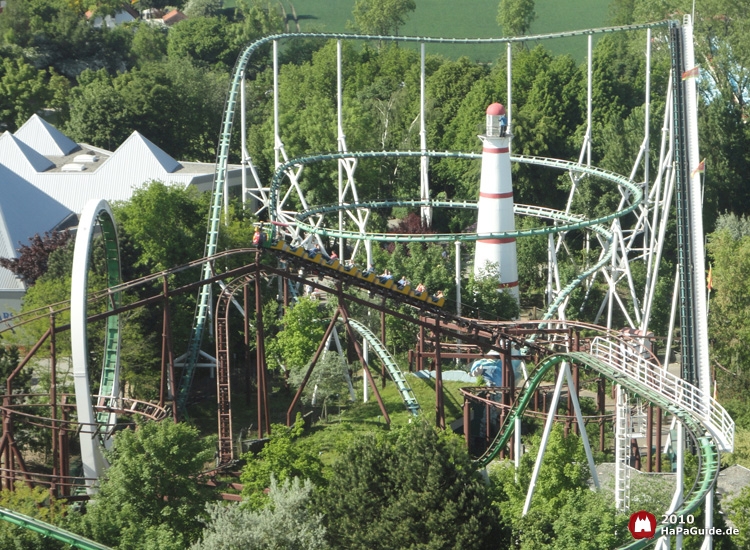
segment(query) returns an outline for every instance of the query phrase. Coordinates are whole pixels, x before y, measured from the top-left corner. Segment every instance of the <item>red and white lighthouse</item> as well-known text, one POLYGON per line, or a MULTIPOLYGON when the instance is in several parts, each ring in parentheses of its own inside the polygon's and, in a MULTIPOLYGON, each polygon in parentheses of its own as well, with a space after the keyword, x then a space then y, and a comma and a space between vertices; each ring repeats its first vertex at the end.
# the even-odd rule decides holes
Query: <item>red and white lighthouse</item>
POLYGON ((475 276, 487 270, 488 264, 495 264, 499 269, 498 289, 508 292, 519 300, 516 241, 514 237, 499 238, 495 237, 481 238, 481 235, 493 234, 515 230, 509 145, 511 136, 507 129, 507 121, 505 107, 499 103, 493 103, 486 110, 486 134, 477 136, 481 139, 483 146, 478 211, 477 232, 480 237, 476 244, 474 262, 474 270, 475 276))

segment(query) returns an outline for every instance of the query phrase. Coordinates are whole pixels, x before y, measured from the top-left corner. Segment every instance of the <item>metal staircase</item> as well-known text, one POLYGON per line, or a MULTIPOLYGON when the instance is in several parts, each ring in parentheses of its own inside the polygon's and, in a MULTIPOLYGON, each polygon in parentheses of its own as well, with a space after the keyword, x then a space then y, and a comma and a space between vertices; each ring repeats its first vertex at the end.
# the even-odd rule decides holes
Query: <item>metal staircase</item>
POLYGON ((616 389, 615 434, 615 500, 616 508, 621 511, 628 511, 630 502, 630 478, 629 455, 629 410, 627 394, 621 386, 617 384, 616 389))

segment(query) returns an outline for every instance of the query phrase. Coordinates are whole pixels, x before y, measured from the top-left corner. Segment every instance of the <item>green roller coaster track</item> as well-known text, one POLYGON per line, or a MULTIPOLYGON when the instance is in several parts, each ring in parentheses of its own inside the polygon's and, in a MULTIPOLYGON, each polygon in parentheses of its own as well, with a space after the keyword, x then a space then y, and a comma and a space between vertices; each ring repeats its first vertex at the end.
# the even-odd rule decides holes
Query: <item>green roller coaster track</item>
POLYGON ((415 416, 419 413, 420 407, 414 394, 403 373, 393 358, 377 337, 363 324, 353 319, 349 319, 349 323, 370 345, 389 371, 392 379, 401 395, 407 409, 415 416))
POLYGON ((109 550, 109 547, 100 544, 82 537, 79 535, 29 516, 0 507, 0 519, 8 522, 20 527, 33 531, 42 535, 64 543, 76 548, 88 550, 109 550))
MULTIPOLYGON (((476 462, 482 467, 487 466, 507 444, 514 431, 514 420, 522 415, 533 398, 534 392, 550 369, 561 362, 566 361, 582 365, 598 372, 610 380, 622 385, 629 391, 640 396, 653 404, 675 415, 694 436, 697 442, 700 460, 696 483, 675 514, 688 514, 695 511, 702 503, 707 493, 712 490, 720 468, 719 451, 702 420, 674 404, 673 400, 635 379, 624 375, 606 362, 590 354, 581 352, 571 352, 547 356, 532 373, 508 416, 506 418, 499 434, 486 452, 476 462)), ((621 548, 634 549, 643 548, 654 543, 665 526, 659 525, 654 540, 644 539, 638 540, 621 548)))

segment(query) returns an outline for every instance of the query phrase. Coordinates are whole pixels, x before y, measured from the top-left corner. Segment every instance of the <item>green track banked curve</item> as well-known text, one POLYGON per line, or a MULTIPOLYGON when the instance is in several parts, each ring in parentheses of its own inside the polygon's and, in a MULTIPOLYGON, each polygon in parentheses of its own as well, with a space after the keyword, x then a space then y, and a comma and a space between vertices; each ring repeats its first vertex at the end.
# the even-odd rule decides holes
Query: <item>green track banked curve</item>
POLYGON ((61 528, 29 516, 10 510, 6 508, 0 507, 0 519, 8 522, 20 527, 33 531, 42 535, 67 544, 75 548, 79 548, 89 550, 109 550, 109 547, 100 544, 96 542, 61 528))
POLYGON ((357 321, 350 318, 348 322, 350 326, 362 336, 370 345, 381 360, 388 370, 392 379, 401 395, 406 407, 414 416, 418 415, 420 411, 420 407, 414 394, 403 373, 387 350, 369 328, 357 321))
MULTIPOLYGON (((569 352, 551 355, 545 358, 532 373, 519 397, 505 420, 500 432, 487 451, 476 461, 482 467, 487 466, 508 443, 512 435, 516 418, 521 416, 533 398, 534 391, 551 368, 564 361, 571 362, 591 368, 630 391, 648 400, 653 404, 675 415, 695 438, 701 458, 697 480, 691 492, 687 494, 679 508, 672 513, 679 515, 692 513, 701 505, 708 493, 712 490, 720 469, 720 452, 703 421, 677 405, 668 397, 657 392, 637 380, 624 375, 615 368, 593 355, 583 352, 569 352)), ((622 547, 631 550, 643 548, 655 543, 666 525, 658 525, 654 539, 640 539, 622 547)))

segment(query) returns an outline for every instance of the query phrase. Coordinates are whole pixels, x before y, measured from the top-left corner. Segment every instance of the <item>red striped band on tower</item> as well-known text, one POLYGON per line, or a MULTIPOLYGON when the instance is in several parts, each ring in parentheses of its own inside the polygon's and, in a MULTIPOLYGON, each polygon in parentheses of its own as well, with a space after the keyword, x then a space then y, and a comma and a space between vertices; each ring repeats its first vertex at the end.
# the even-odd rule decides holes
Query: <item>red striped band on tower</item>
POLYGON ((501 193, 492 193, 484 192, 480 191, 479 196, 485 198, 494 199, 498 199, 513 198, 513 192, 501 193))
POLYGON ((480 243, 497 244, 505 244, 512 243, 516 241, 516 238, 512 237, 508 238, 494 239, 479 239, 476 241, 480 243))
POLYGON ((494 154, 508 153, 509 151, 509 147, 501 148, 487 147, 483 147, 483 152, 494 154))
POLYGON ((498 288, 500 289, 517 287, 519 285, 518 281, 512 281, 514 282, 498 283, 498 288))

